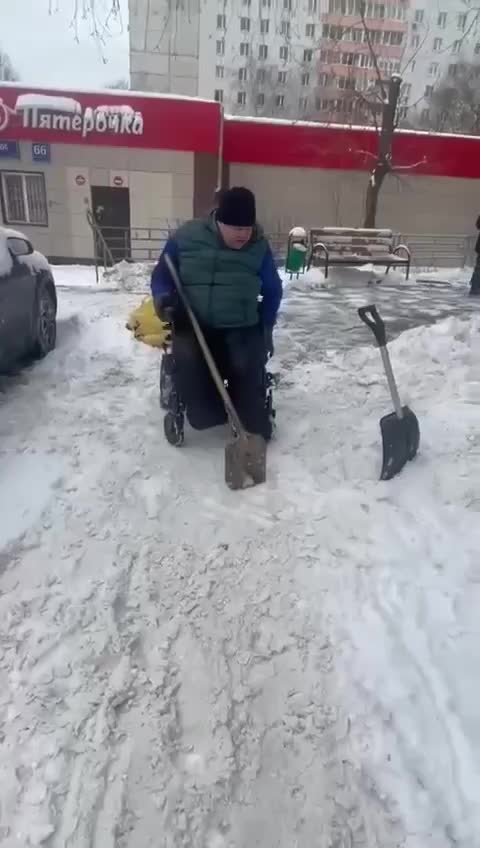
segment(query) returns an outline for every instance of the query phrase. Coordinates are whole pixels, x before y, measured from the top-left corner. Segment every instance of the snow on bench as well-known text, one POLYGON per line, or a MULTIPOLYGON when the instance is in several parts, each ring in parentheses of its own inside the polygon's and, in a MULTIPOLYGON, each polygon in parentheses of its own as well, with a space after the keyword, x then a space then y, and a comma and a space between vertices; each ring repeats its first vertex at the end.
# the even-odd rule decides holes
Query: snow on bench
POLYGON ((329 227, 312 227, 309 232, 309 248, 308 269, 312 265, 323 268, 328 279, 329 267, 341 265, 358 266, 370 264, 375 265, 385 265, 387 274, 391 267, 406 267, 406 279, 409 278, 411 259, 410 249, 404 244, 395 246, 395 239, 392 230, 382 228, 378 229, 329 227))

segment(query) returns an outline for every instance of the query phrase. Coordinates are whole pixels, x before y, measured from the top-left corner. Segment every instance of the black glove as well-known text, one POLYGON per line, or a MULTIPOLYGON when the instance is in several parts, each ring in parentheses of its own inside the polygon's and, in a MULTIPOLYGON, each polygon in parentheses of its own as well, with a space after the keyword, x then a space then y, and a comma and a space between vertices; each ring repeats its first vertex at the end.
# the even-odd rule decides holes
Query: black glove
POLYGON ((264 335, 265 347, 267 358, 271 358, 274 354, 273 331, 273 326, 264 326, 264 335))
POLYGON ((167 324, 174 326, 175 330, 180 331, 190 328, 190 321, 184 307, 176 293, 158 296, 154 300, 154 305, 155 311, 160 320, 167 324))
POLYGON ((161 295, 153 298, 155 312, 159 319, 165 322, 169 322, 171 319, 171 314, 174 306, 172 297, 169 295, 161 295))
POLYGON ((162 295, 154 298, 154 309, 159 319, 165 323, 172 323, 174 318, 175 306, 175 298, 171 295, 162 295))

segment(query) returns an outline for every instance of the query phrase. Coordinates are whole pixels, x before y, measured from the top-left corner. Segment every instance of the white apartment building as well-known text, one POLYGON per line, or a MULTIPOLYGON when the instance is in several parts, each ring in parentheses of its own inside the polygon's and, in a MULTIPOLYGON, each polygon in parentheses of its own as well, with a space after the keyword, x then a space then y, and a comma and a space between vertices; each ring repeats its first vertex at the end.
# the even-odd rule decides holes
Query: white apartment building
POLYGON ((431 93, 447 78, 454 79, 461 64, 480 65, 480 17, 477 11, 479 4, 470 0, 411 0, 408 23, 409 29, 402 76, 404 81, 403 96, 403 105, 408 108, 409 119, 415 114, 421 120, 428 120, 429 104, 431 93))
MULTIPOLYGON (((220 100, 228 112, 314 119, 344 118, 352 115, 361 100, 351 92, 365 92, 374 85, 377 74, 359 15, 360 0, 129 0, 131 85, 134 89, 174 93, 220 100)), ((480 33, 478 39, 472 0, 373 0, 366 3, 366 17, 380 68, 386 77, 397 71, 404 77, 403 102, 404 117, 419 118, 427 107, 429 93, 448 71, 455 73, 455 62, 480 60, 480 33)))

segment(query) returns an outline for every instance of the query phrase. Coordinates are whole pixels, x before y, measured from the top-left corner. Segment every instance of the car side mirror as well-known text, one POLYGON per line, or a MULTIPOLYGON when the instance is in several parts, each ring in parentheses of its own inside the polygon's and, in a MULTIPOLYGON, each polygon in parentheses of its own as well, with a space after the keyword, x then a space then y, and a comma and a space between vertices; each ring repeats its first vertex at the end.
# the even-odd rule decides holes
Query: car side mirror
POLYGON ((7 238, 8 247, 10 252, 13 257, 20 257, 29 255, 33 254, 34 250, 33 246, 27 239, 15 236, 11 236, 7 238))

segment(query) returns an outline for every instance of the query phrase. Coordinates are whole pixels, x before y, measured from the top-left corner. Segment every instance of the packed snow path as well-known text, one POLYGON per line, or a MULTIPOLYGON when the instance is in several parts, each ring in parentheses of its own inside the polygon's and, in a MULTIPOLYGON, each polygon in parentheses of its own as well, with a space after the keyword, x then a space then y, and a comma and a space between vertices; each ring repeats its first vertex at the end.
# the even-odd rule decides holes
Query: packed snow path
POLYGON ((480 499, 480 413, 479 322, 453 320, 405 334, 391 346, 398 379, 422 425, 422 453, 403 475, 388 485, 377 483, 380 455, 378 418, 391 409, 376 351, 369 347, 294 366, 287 329, 280 340, 282 383, 277 395, 280 434, 270 451, 268 485, 233 494, 223 484, 223 432, 190 435, 183 451, 173 451, 163 440, 158 402, 158 354, 131 339, 123 323, 135 296, 115 293, 62 293, 58 350, 45 361, 2 384, 0 416, 0 843, 3 848, 204 848, 477 848, 480 844, 480 745, 477 672, 480 660, 480 499))

